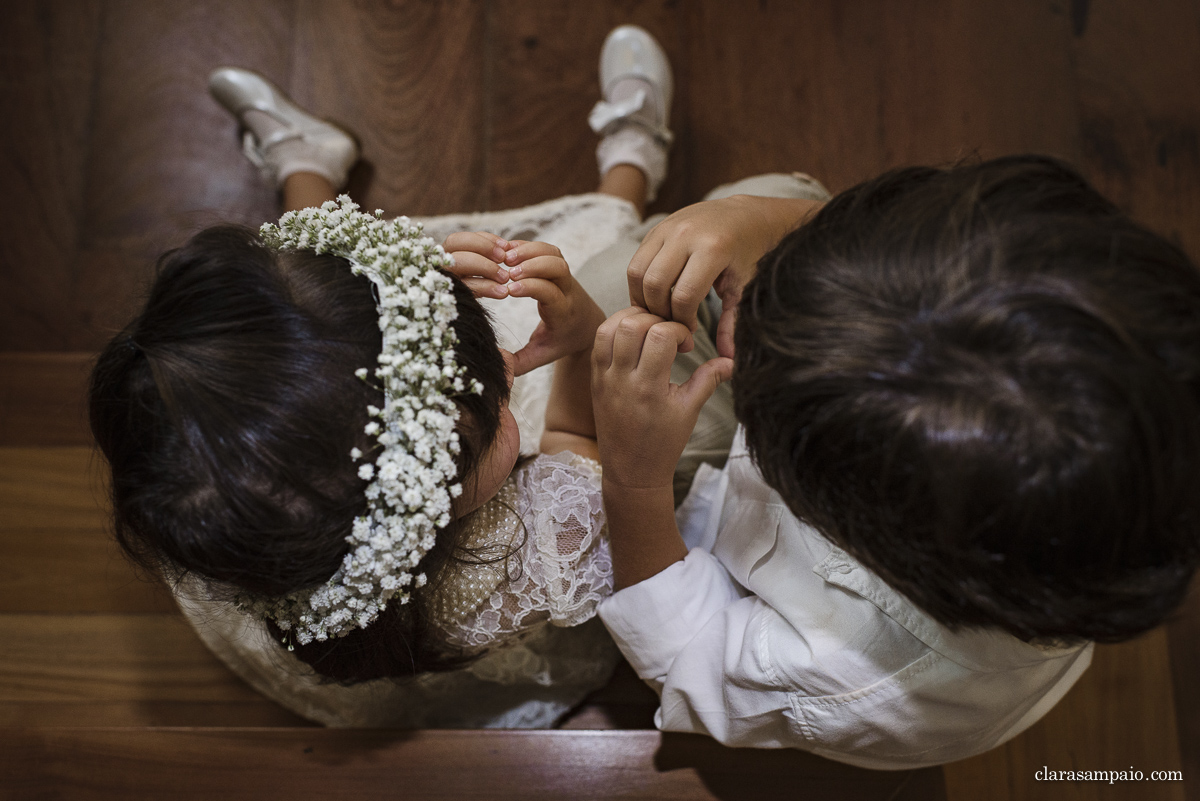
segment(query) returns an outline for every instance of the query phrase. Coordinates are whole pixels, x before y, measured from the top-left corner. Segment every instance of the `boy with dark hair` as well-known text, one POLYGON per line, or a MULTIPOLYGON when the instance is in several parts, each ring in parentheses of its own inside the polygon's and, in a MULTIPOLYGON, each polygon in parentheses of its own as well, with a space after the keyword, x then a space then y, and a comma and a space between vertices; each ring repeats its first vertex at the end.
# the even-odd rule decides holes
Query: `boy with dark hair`
POLYGON ((650 233, 629 267, 631 294, 641 305, 612 316, 599 331, 593 362, 593 387, 618 592, 601 606, 601 616, 632 664, 661 694, 660 728, 705 733, 736 746, 797 747, 868 768, 904 768, 957 760, 994 747, 1029 727, 1062 697, 1090 662, 1092 642, 1128 639, 1161 623, 1182 599, 1200 558, 1200 275, 1179 248, 1129 221, 1070 169, 1048 158, 1014 157, 944 170, 902 169, 849 190, 826 204, 740 196, 687 208, 650 233), (729 373, 740 431, 725 470, 702 469, 677 519, 671 514, 670 474, 699 406, 729 373), (716 336, 721 353, 680 387, 665 374, 677 349, 687 349, 700 299, 715 282, 726 308, 716 336), (755 259, 796 223, 802 223, 756 264, 755 259), (735 358, 729 345, 736 303, 735 358))

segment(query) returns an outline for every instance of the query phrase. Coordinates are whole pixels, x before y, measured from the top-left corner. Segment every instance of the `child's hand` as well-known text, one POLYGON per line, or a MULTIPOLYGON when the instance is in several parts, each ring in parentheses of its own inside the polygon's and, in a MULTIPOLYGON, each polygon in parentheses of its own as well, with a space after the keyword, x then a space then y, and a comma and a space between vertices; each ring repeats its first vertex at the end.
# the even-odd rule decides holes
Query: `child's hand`
POLYGON ((443 249, 453 256, 454 264, 448 271, 461 279, 477 298, 506 298, 509 294, 507 283, 509 279, 508 271, 502 266, 507 252, 513 244, 493 234, 487 232, 454 233, 443 242, 443 249))
POLYGON ((510 297, 530 297, 536 300, 541 320, 525 347, 514 353, 514 375, 520 375, 572 353, 590 351, 598 327, 604 320, 603 312, 572 275, 558 248, 543 242, 514 241, 506 251, 504 261, 510 281, 507 290, 510 297))
POLYGON ((823 204, 817 201, 736 195, 728 198, 702 202, 677 211, 653 229, 644 239, 627 270, 631 303, 662 317, 683 323, 690 330, 680 349, 689 352, 693 346, 690 334, 698 326, 696 311, 711 287, 715 288, 722 301, 722 312, 718 325, 715 344, 720 355, 732 357, 736 309, 744 287, 755 274, 758 260, 823 204))
POLYGON ((719 384, 732 375, 733 360, 721 357, 701 365, 684 385, 670 383, 670 369, 680 346, 691 334, 683 323, 669 322, 636 306, 615 313, 597 330, 592 361, 592 391, 596 428, 606 484, 630 489, 671 488, 675 466, 696 423, 701 408, 719 384))

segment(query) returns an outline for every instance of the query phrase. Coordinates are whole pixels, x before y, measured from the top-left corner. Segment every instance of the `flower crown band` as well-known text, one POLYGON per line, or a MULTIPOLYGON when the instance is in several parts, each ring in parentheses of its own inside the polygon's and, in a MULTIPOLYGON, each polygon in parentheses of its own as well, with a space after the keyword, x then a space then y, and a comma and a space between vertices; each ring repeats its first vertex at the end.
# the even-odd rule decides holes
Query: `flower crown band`
POLYGON ((464 381, 466 369, 455 360, 457 337, 451 323, 458 317, 451 279, 438 269, 453 265, 452 257, 405 217, 384 221, 381 209, 368 216, 345 194, 323 206, 285 213, 277 225, 264 224, 259 231, 264 243, 278 250, 309 249, 346 258, 355 274, 367 275, 375 285, 382 341, 377 367, 356 369, 359 379, 376 381, 384 396, 384 408, 367 407, 371 420, 363 430, 378 443, 367 455, 355 447, 348 456, 362 463, 357 474, 366 481, 367 514, 356 519, 346 540, 351 548, 330 580, 320 587, 272 599, 241 596, 237 602, 243 610, 268 618, 302 644, 340 636, 372 623, 391 601, 409 602, 411 589, 425 585, 425 574, 412 572, 435 543, 436 531, 451 521, 451 500, 462 493, 453 459, 460 449, 456 425, 460 414, 453 398, 465 392, 482 393, 478 380, 464 381))

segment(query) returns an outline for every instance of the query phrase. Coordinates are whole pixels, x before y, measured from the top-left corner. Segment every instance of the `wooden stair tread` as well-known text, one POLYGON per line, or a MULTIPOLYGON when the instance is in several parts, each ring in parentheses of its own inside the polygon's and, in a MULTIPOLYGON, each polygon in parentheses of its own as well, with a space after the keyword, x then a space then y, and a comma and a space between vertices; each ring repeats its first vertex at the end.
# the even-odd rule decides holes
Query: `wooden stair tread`
POLYGON ((84 399, 86 395, 87 376, 96 354, 75 352, 50 353, 40 352, 0 352, 0 444, 11 446, 32 446, 90 445, 91 438, 87 423, 84 399))
POLYGON ((38 702, 153 701, 220 702, 256 701, 260 696, 237 678, 205 647, 181 616, 164 614, 111 615, 0 614, 0 642, 6 643, 0 666, 0 702, 38 702))
POLYGON ((52 790, 65 797, 95 799, 156 797, 246 799, 326 797, 432 799, 691 799, 795 797, 802 787, 806 799, 836 798, 840 801, 945 798, 939 769, 884 773, 857 769, 801 752, 727 749, 705 737, 645 731, 426 731, 295 729, 195 729, 37 728, 0 730, 0 776, 12 797, 34 797, 52 790))

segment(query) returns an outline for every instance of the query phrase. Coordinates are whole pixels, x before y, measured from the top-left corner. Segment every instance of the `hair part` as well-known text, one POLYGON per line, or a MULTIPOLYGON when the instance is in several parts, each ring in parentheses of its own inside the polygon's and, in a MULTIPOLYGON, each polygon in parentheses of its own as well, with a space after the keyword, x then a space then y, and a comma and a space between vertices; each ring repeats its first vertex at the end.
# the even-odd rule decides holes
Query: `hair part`
POLYGON ((912 168, 892 172, 844 192, 764 258, 740 305, 733 387, 737 414, 763 477, 799 515, 946 626, 997 626, 1021 638, 1127 639, 1158 625, 1181 602, 1200 557, 1200 275, 1178 247, 1134 224, 1069 168, 1046 157, 1014 157, 946 169, 912 168))

